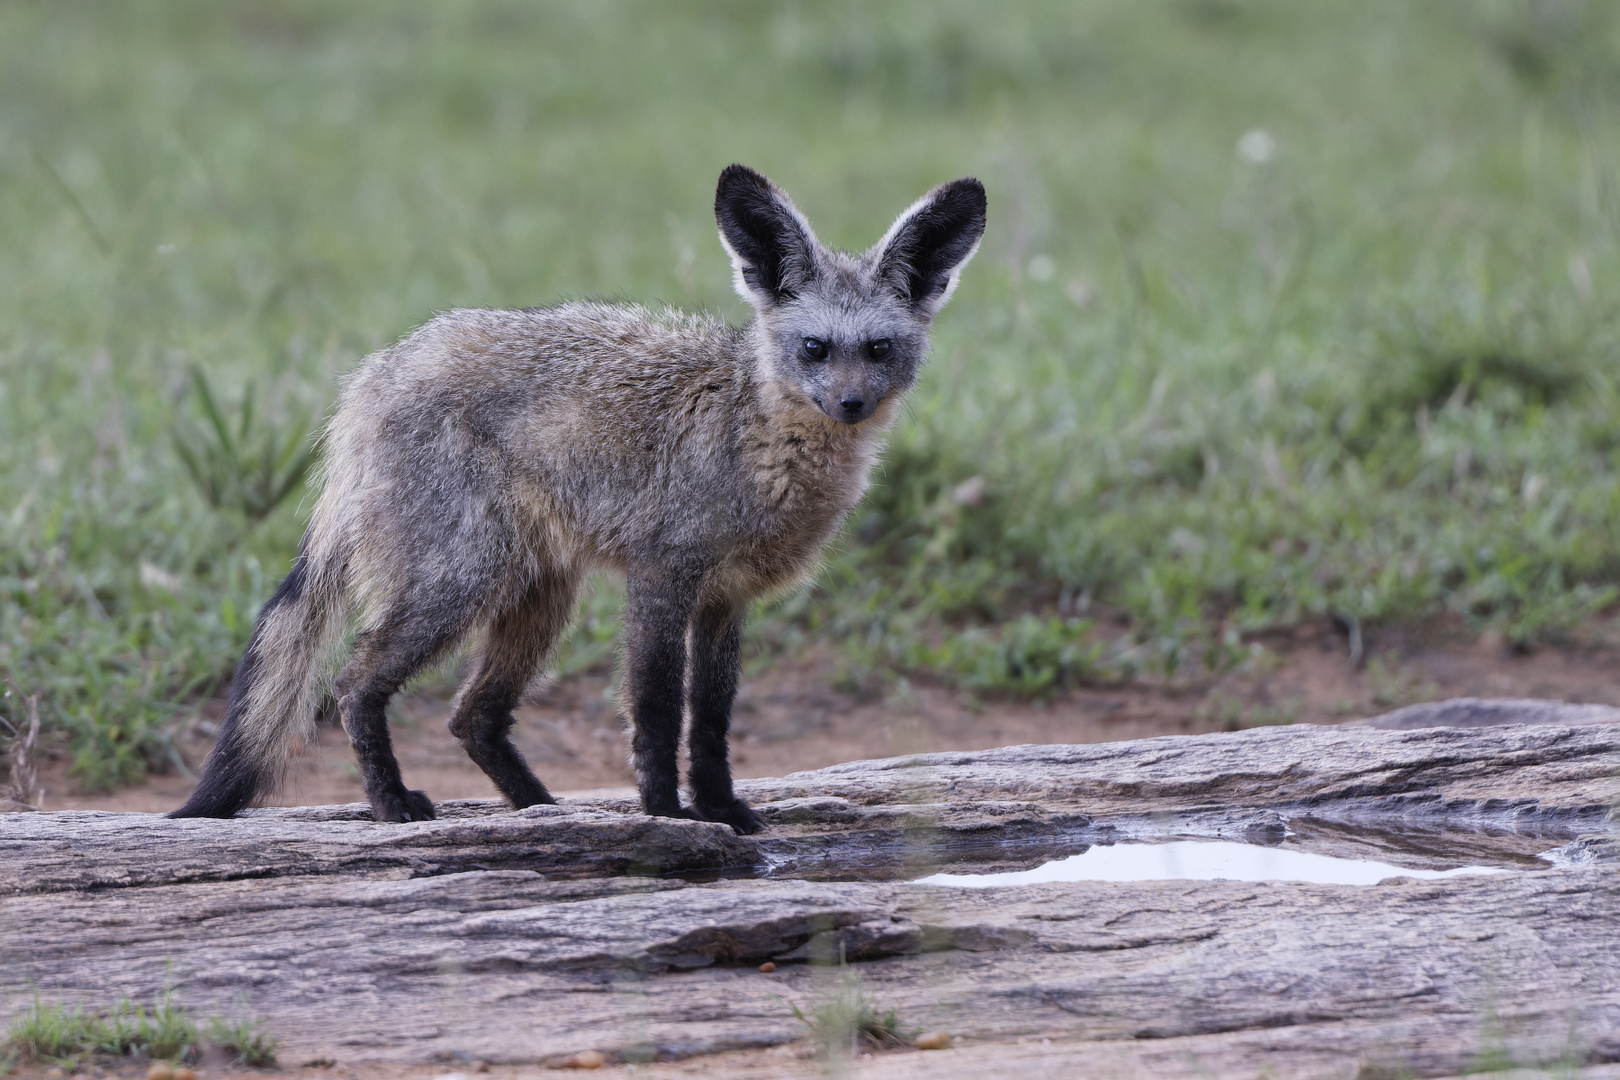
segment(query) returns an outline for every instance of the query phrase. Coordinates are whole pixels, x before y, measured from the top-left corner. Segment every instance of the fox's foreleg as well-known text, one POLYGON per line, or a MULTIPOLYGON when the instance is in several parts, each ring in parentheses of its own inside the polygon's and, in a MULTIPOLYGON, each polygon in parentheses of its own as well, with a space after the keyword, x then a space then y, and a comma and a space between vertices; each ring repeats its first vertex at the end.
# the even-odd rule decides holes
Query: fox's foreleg
POLYGON ((621 705, 631 728, 631 754, 645 814, 670 817, 697 817, 679 804, 677 756, 682 724, 687 629, 698 598, 702 572, 683 572, 665 565, 631 567, 626 581, 625 658, 621 705))
POLYGON ((690 780, 694 798, 693 809, 705 819, 730 824, 738 834, 747 835, 765 828, 764 818, 735 796, 728 756, 728 736, 730 716, 738 684, 743 612, 731 603, 711 603, 699 607, 690 625, 690 675, 687 687, 687 699, 690 711, 690 780))

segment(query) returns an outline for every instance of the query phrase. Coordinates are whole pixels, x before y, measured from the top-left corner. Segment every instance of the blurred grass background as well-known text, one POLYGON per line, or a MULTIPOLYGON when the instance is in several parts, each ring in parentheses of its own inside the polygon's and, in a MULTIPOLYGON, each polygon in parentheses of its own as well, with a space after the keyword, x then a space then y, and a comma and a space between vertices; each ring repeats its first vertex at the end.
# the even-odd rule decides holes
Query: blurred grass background
MULTIPOLYGON (((757 166, 790 190, 830 244, 861 249, 929 184, 973 173, 989 187, 992 219, 984 246, 938 326, 935 350, 870 497, 815 586, 754 621, 756 656, 829 642, 853 684, 924 670, 977 690, 1040 694, 1076 681, 1156 677, 1245 663, 1260 632, 1332 616, 1348 627, 1439 620, 1523 642, 1558 640, 1613 604, 1619 559, 1620 9, 1599 0, 1317 0, 695 3, 10 2, 0 6, 0 672, 23 694, 38 693, 46 730, 88 788, 127 782, 173 759, 172 734, 188 705, 217 691, 294 548, 310 500, 304 488, 266 509, 349 367, 442 308, 544 304, 584 294, 712 308, 743 319, 711 222, 714 177, 731 160, 757 166)), ((563 665, 595 662, 612 636, 615 592, 593 600, 563 665)))

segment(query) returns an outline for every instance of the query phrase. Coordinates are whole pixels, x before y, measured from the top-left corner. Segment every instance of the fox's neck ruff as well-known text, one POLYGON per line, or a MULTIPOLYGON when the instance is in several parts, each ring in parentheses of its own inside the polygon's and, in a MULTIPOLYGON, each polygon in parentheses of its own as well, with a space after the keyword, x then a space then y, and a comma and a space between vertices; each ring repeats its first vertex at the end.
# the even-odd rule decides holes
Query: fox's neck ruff
POLYGON ((758 411, 743 433, 744 450, 766 504, 776 512, 793 517, 804 514, 827 517, 829 529, 860 501, 888 429, 897 411, 894 400, 886 400, 871 418, 859 424, 841 423, 829 417, 792 384, 769 378, 756 382, 758 411))

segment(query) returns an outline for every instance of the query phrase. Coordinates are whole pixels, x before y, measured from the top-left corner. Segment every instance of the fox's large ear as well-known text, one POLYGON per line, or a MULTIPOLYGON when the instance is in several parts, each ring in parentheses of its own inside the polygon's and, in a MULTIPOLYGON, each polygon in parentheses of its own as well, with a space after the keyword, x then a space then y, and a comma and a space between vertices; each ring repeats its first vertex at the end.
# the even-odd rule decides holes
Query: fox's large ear
POLYGON ((983 185, 976 179, 966 178, 939 185, 905 211, 874 248, 877 275, 927 318, 932 319, 954 291, 961 270, 976 251, 987 221, 987 202, 983 185))
POLYGON ((734 271, 734 285, 739 294, 759 310, 792 298, 814 277, 816 240, 810 226, 788 198, 762 174, 735 163, 723 170, 718 182, 715 209, 720 238, 731 259, 734 271))

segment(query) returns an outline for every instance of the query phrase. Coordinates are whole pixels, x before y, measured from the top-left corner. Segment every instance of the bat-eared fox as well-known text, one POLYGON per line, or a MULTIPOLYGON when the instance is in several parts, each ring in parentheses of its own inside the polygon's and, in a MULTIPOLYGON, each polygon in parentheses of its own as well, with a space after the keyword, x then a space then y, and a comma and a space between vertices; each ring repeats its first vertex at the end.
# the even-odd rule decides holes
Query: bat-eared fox
POLYGON ((275 787, 294 748, 313 737, 323 673, 352 613, 359 623, 353 654, 332 687, 377 821, 432 819, 428 795, 406 789, 392 749, 384 707, 405 681, 470 638, 477 638, 473 675, 458 692, 449 729, 515 808, 555 801, 509 739, 514 707, 569 623, 583 576, 600 567, 622 572, 627 582, 620 707, 629 728, 642 805, 647 814, 725 822, 742 834, 762 829, 764 820, 734 794, 726 742, 738 676, 741 623, 753 599, 790 588, 813 569, 820 549, 863 495, 883 437, 928 350, 930 326, 981 239, 987 217, 984 187, 971 177, 938 186, 905 211, 873 248, 858 257, 825 248, 788 197, 757 171, 733 164, 720 175, 714 211, 739 291, 756 313, 740 330, 708 316, 591 301, 525 310, 451 310, 364 361, 347 382, 324 437, 324 487, 290 572, 261 611, 236 674, 220 736, 195 793, 172 817, 229 817, 275 787), (680 803, 676 758, 684 720, 689 726, 691 806, 680 803))

